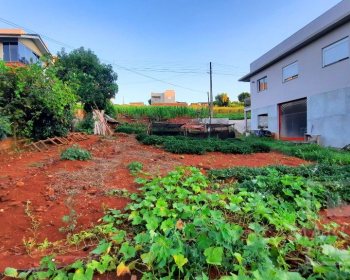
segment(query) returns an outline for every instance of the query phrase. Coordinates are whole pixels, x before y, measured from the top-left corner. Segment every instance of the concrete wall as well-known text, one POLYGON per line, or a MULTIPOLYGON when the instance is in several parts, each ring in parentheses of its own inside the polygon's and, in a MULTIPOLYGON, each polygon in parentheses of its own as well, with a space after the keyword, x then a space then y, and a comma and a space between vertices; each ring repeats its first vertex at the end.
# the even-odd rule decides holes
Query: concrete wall
MULTIPOLYGON (((251 106, 252 110, 305 97, 307 97, 341 88, 350 87, 350 58, 323 68, 322 55, 322 48, 323 48, 343 38, 350 35, 350 22, 349 22, 300 50, 282 60, 251 78, 251 106), (284 83, 282 80, 282 68, 298 60, 299 73, 299 77, 293 80, 284 83), (268 90, 257 92, 257 80, 267 75, 268 90)), ((349 50, 350 48, 350 39, 349 41, 349 50)))
POLYGON ((307 117, 307 127, 308 133, 316 135, 321 135, 321 144, 326 146, 343 147, 348 144, 350 144, 350 87, 346 88, 319 94, 309 97, 307 103, 308 108, 307 117))
POLYGON ((268 114, 268 125, 267 130, 268 130, 274 133, 278 133, 279 132, 278 127, 278 106, 276 105, 272 105, 268 106, 255 109, 251 111, 251 129, 254 130, 260 129, 258 127, 258 116, 264 114, 268 114))

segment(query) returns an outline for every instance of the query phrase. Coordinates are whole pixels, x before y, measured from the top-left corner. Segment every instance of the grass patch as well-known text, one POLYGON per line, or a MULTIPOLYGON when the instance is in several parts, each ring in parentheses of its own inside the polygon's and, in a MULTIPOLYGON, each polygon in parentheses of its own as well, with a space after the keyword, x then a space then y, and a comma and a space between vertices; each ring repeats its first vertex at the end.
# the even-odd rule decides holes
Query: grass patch
POLYGON ((249 137, 245 138, 246 143, 250 143, 263 144, 269 146, 271 150, 280 152, 284 154, 297 157, 305 160, 314 161, 319 163, 336 164, 345 165, 350 164, 350 152, 346 151, 342 151, 334 148, 324 147, 314 144, 302 144, 280 141, 268 138, 249 137))

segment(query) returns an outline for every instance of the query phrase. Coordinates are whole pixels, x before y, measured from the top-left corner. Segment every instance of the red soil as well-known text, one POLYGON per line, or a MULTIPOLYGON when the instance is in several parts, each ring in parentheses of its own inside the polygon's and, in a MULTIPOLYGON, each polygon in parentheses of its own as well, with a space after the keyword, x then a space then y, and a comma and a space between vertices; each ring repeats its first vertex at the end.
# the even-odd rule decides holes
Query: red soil
MULTIPOLYGON (((205 155, 175 155, 153 147, 139 144, 134 137, 123 134, 118 134, 113 138, 109 139, 90 136, 88 140, 83 141, 78 144, 92 152, 93 159, 87 162, 73 161, 63 161, 59 159, 60 152, 67 147, 52 147, 49 151, 41 152, 26 152, 10 155, 0 155, 0 217, 1 221, 0 234, 0 273, 7 266, 15 267, 21 269, 28 269, 38 265, 41 256, 49 253, 35 250, 28 256, 22 239, 28 240, 35 237, 36 243, 43 242, 46 238, 51 242, 66 238, 66 233, 60 232, 59 228, 66 225, 62 222, 62 216, 70 213, 67 205, 68 197, 72 202, 72 206, 78 215, 78 222, 75 232, 90 228, 103 216, 104 209, 109 208, 123 209, 128 204, 128 199, 107 194, 108 189, 126 189, 133 193, 138 191, 133 178, 129 173, 127 166, 131 161, 138 161, 144 164, 145 171, 155 175, 165 173, 180 165, 190 165, 204 169, 229 167, 234 166, 260 166, 282 164, 295 166, 306 162, 302 160, 276 153, 270 153, 247 155, 233 155, 217 153, 209 153, 205 155), (31 214, 39 223, 38 229, 33 231, 33 225, 25 209, 28 202, 31 214)), ((56 258, 57 262, 63 264, 71 263, 76 259, 87 255, 89 250, 84 251, 78 248, 67 248, 56 258)))

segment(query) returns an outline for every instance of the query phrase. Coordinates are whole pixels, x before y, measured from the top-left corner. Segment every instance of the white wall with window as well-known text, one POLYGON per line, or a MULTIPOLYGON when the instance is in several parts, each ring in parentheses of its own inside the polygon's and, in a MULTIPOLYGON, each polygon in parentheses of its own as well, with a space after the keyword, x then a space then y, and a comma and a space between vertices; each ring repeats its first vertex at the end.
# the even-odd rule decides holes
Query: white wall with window
POLYGON ((323 47, 322 53, 323 63, 323 67, 336 63, 345 59, 349 58, 349 37, 346 37, 324 48, 323 47))
POLYGON ((298 78, 299 74, 299 70, 298 63, 297 61, 295 62, 290 64, 284 67, 283 66, 282 73, 283 82, 287 82, 294 79, 298 78))
POLYGON ((259 92, 267 90, 267 76, 266 76, 262 78, 261 77, 258 81, 257 79, 257 91, 259 92))

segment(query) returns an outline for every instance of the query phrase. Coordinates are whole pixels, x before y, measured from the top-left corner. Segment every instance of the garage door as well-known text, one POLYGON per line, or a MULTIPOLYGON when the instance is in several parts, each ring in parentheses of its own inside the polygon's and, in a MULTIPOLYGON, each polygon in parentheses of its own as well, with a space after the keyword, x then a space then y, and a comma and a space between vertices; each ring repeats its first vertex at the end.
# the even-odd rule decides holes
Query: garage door
POLYGON ((299 139, 304 138, 304 134, 306 133, 307 129, 307 102, 306 98, 281 104, 279 106, 280 118, 279 116, 280 138, 283 139, 299 139))

